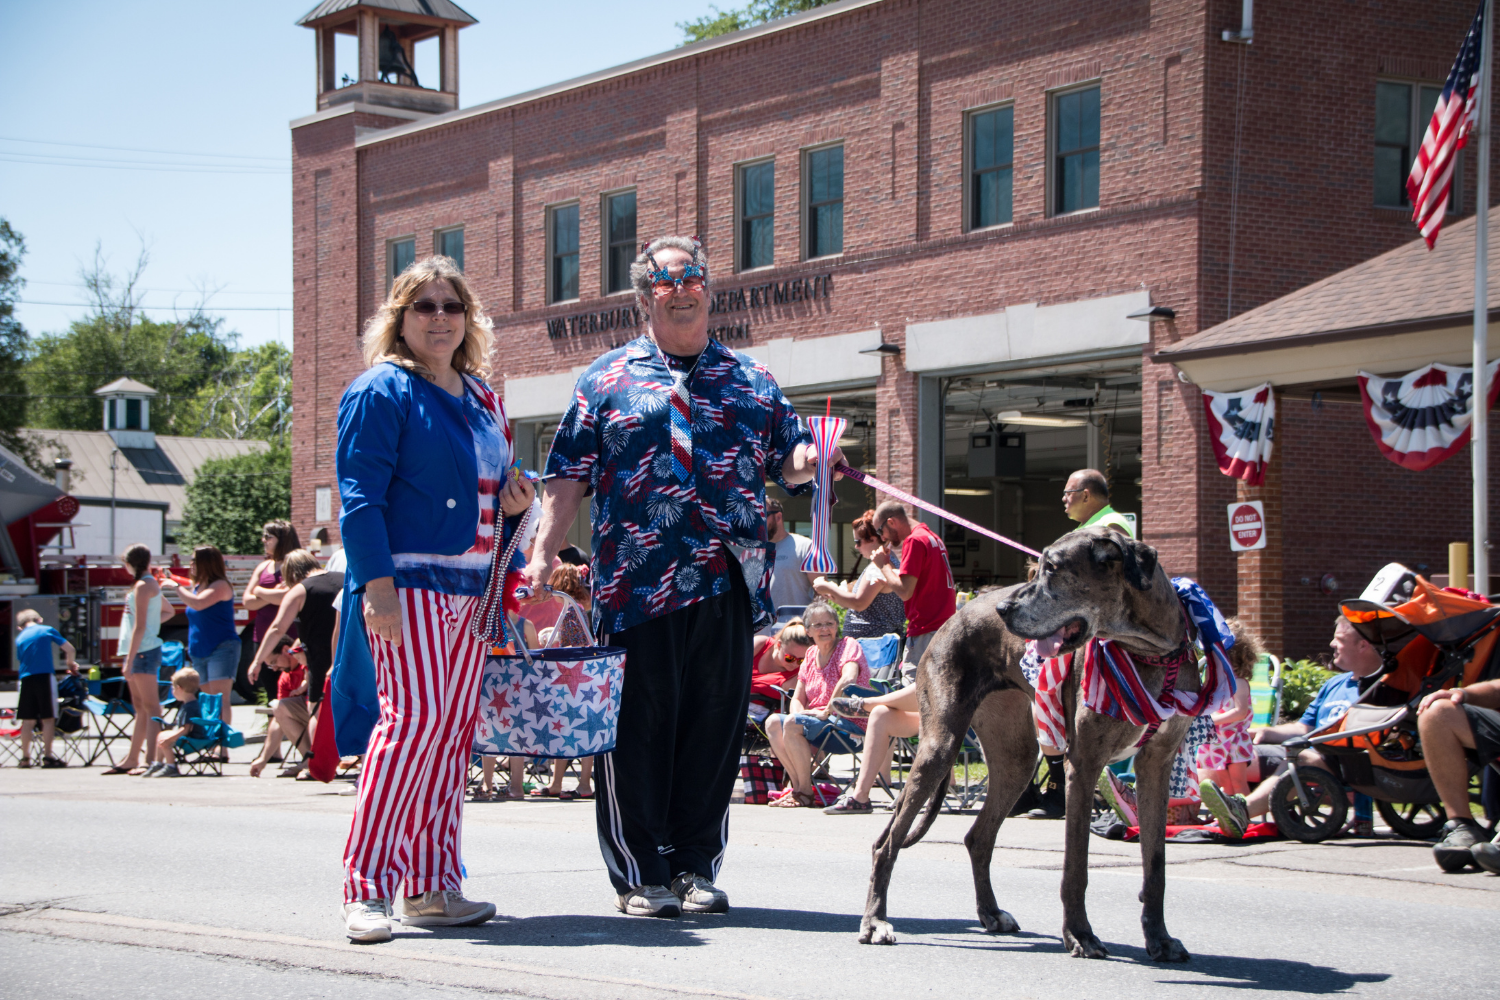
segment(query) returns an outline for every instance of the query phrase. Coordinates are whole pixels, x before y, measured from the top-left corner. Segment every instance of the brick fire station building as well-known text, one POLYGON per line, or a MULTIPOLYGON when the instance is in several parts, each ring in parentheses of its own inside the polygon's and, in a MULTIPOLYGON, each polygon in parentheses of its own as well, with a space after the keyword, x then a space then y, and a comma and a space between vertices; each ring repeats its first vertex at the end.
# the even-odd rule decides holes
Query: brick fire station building
MULTIPOLYGON (((1473 13, 1472 0, 1262 1, 1246 33, 1241 0, 1091 0, 1060 5, 998 0, 847 0, 750 29, 664 53, 497 101, 459 107, 459 32, 474 19, 448 0, 326 0, 301 20, 316 37, 316 112, 293 121, 295 410, 293 514, 300 531, 338 537, 334 447, 338 396, 361 368, 356 336, 402 267, 435 251, 458 259, 496 325, 496 372, 524 459, 538 468, 577 374, 597 355, 642 332, 624 271, 642 237, 697 233, 710 254, 715 336, 766 363, 804 413, 831 404, 852 422, 842 443, 854 464, 1040 549, 1072 526, 1061 514, 1061 486, 1069 470, 1091 464, 1109 472, 1117 508, 1131 512, 1172 573, 1197 577, 1228 613, 1240 608, 1288 655, 1316 654, 1326 642, 1335 605, 1390 559, 1441 569, 1448 541, 1468 538, 1467 503, 1427 503, 1434 489, 1468 496, 1466 460, 1418 475, 1384 460, 1362 424, 1353 372, 1376 363, 1350 352, 1346 370, 1309 386, 1279 381, 1277 556, 1230 553, 1225 505, 1256 493, 1219 472, 1206 438, 1200 391, 1160 350, 1414 238, 1400 182, 1473 13), (359 79, 334 81, 334 34, 359 37, 359 79), (432 37, 440 47, 440 80, 408 74, 412 46, 432 37), (1411 509, 1410 530, 1366 531, 1366 511, 1411 509)), ((948 526, 942 528, 959 585, 1014 582, 1024 570, 1016 553, 948 526)), ((846 524, 875 498, 844 489, 840 559, 853 568, 846 524)), ((1455 219, 1474 212, 1472 149, 1461 168, 1455 219)), ((788 502, 789 521, 807 520, 806 500, 788 502)))

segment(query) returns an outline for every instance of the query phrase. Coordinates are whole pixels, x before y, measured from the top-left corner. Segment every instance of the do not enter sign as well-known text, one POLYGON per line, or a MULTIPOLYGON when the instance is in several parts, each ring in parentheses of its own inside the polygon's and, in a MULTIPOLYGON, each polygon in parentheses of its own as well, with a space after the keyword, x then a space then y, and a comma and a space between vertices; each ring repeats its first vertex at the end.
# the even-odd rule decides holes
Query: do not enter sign
POLYGON ((1266 548, 1266 537, 1263 507, 1261 501, 1247 501, 1228 505, 1228 514, 1231 550, 1237 552, 1266 548))

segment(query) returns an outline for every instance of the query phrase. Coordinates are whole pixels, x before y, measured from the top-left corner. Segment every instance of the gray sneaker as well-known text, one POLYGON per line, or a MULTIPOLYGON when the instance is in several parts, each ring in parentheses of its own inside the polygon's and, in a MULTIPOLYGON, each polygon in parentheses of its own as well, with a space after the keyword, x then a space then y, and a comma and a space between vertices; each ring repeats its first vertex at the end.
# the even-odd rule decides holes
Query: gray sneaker
POLYGON ((673 895, 681 901, 683 911, 691 913, 726 913, 729 909, 729 901, 726 893, 716 887, 708 878, 693 873, 683 873, 674 878, 670 888, 673 895))
POLYGON ((1478 862, 1473 850, 1475 846, 1485 844, 1488 838, 1483 828, 1471 818, 1459 820, 1449 820, 1443 828, 1443 837, 1433 848, 1435 861, 1443 871, 1451 873, 1458 872, 1478 862))
POLYGON ((873 812, 873 804, 868 800, 862 803, 855 799, 851 793, 845 792, 833 804, 823 809, 824 813, 829 815, 868 814, 873 812))
POLYGON ((369 899, 345 904, 342 908, 346 923, 346 934, 352 943, 377 943, 391 940, 392 930, 389 901, 385 899, 369 899))
POLYGON ((406 926, 468 926, 480 924, 495 916, 496 908, 493 904, 466 900, 461 891, 429 891, 419 896, 404 897, 401 922, 406 926))
POLYGON ((167 766, 166 761, 155 761, 150 764, 145 772, 140 776, 145 777, 157 777, 167 766))
POLYGON ((831 700, 828 707, 832 713, 847 718, 860 718, 867 717, 869 713, 864 707, 862 697, 856 696, 843 696, 831 700))
POLYGON ((1495 839, 1487 843, 1476 844, 1471 849, 1471 854, 1476 864, 1482 869, 1490 873, 1500 875, 1500 833, 1497 833, 1495 839))
POLYGON ((660 885, 641 885, 633 888, 627 892, 616 896, 616 907, 625 914, 635 916, 670 918, 680 917, 682 910, 682 902, 670 889, 660 885))
POLYGON ((1249 822, 1248 809, 1244 797, 1239 795, 1226 795, 1213 781, 1205 780, 1200 783, 1200 793, 1203 803, 1215 818, 1222 834, 1233 839, 1242 839, 1249 822))

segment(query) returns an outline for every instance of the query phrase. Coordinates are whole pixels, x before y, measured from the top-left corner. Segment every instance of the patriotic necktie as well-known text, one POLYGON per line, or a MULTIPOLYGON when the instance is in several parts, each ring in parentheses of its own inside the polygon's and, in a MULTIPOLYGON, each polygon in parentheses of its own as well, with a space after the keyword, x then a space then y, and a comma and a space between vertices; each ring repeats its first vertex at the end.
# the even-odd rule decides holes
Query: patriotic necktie
POLYGON ((673 468, 680 482, 685 483, 692 477, 692 443, 689 394, 686 382, 690 372, 671 371, 674 382, 671 400, 671 436, 673 468))

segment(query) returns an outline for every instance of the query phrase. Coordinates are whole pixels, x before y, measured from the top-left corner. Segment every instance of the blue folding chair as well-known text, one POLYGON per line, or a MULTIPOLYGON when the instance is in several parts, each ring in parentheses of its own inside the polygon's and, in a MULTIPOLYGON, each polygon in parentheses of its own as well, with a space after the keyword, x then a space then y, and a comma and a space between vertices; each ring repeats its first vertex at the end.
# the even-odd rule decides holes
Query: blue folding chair
MULTIPOLYGON (((200 713, 198 723, 204 731, 204 737, 182 737, 174 745, 174 760, 180 772, 198 775, 209 774, 222 777, 222 763, 219 752, 243 746, 245 742, 243 734, 221 720, 222 695, 199 693, 198 698, 200 713)), ((168 727, 159 717, 157 719, 164 729, 168 727)))
POLYGON ((898 634, 887 633, 879 637, 861 638, 856 640, 861 646, 870 669, 872 682, 882 682, 876 686, 888 687, 888 683, 899 676, 899 669, 902 639, 898 634))

